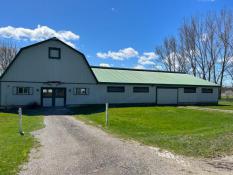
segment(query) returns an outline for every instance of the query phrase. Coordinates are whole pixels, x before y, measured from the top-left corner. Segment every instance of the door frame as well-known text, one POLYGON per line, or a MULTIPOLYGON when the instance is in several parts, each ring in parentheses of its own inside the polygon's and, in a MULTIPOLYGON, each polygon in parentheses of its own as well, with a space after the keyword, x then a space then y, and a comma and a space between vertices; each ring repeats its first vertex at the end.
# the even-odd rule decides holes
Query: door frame
POLYGON ((43 107, 43 97, 44 99, 43 94, 43 89, 52 89, 52 98, 51 96, 52 100, 52 107, 56 107, 55 104, 55 98, 63 98, 64 100, 64 108, 66 105, 66 88, 64 87, 41 87, 41 107, 43 107), (64 89, 64 97, 55 97, 55 90, 58 89, 64 89))
MULTIPOLYGON (((177 90, 177 94, 176 98, 177 98, 176 104, 170 104, 173 105, 178 105, 179 103, 179 99, 178 101, 179 97, 179 88, 177 87, 164 87, 160 86, 162 87, 156 87, 156 104, 159 105, 161 104, 158 104, 158 89, 176 89, 177 90)), ((164 105, 166 105, 165 103, 164 105)), ((169 105, 168 103, 167 105, 169 105)))

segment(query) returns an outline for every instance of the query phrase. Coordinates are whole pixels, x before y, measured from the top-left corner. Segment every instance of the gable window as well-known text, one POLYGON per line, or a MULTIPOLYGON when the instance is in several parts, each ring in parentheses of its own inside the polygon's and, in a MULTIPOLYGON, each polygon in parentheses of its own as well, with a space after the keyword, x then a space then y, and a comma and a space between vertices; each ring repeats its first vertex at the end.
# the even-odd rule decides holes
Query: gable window
POLYGON ((32 95, 33 93, 33 88, 31 87, 13 87, 13 94, 16 95, 32 95))
POLYGON ((107 88, 107 92, 125 92, 125 87, 123 86, 108 86, 107 88))
POLYGON ((186 87, 188 88, 184 88, 184 93, 196 93, 196 88, 194 87, 186 87))
POLYGON ((213 93, 213 89, 211 88, 202 88, 202 93, 213 93))
POLYGON ((149 93, 149 87, 133 87, 133 92, 136 93, 149 93))
POLYGON ((49 58, 52 59, 60 59, 61 57, 61 49, 60 48, 50 47, 49 48, 49 58))
POLYGON ((89 93, 89 89, 87 88, 74 88, 74 95, 88 95, 89 93))

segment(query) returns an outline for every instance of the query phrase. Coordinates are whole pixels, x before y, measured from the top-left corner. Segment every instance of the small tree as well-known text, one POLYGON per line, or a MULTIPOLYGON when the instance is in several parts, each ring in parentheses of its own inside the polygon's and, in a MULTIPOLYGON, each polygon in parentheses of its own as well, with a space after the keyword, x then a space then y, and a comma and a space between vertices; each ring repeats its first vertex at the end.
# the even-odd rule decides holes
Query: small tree
POLYGON ((1 41, 0 42, 0 73, 3 73, 9 65, 16 55, 17 53, 17 49, 16 45, 11 42, 1 41))

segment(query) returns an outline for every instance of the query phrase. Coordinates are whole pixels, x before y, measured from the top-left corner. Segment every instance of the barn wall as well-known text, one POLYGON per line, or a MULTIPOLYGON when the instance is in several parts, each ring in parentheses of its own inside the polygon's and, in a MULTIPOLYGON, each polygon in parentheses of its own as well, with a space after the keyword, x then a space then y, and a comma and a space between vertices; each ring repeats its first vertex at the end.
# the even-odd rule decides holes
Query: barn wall
POLYGON ((202 93, 201 89, 203 88, 201 87, 197 87, 196 92, 197 93, 184 93, 184 88, 179 88, 178 91, 179 92, 178 97, 178 103, 181 104, 202 103, 217 103, 218 101, 218 88, 216 87, 212 87, 213 89, 213 93, 202 93))
MULTIPOLYGON (((111 92, 111 93, 107 92, 107 85, 95 84, 59 84, 61 85, 51 84, 49 85, 41 83, 35 83, 13 82, 1 82, 1 91, 0 98, 2 106, 23 105, 27 105, 35 102, 39 104, 41 103, 41 87, 63 87, 67 89, 66 96, 66 105, 89 104, 102 104, 106 102, 111 103, 156 103, 156 86, 149 86, 149 93, 134 93, 133 90, 134 85, 125 85, 125 93, 115 93, 111 92), (33 95, 13 95, 13 87, 33 87, 33 95), (89 88, 89 95, 74 95, 73 90, 75 88, 89 88)), ((184 88, 178 88, 178 103, 181 104, 209 103, 217 103, 218 99, 218 88, 213 88, 213 94, 207 94, 201 92, 201 87, 198 87, 196 93, 191 94, 187 93, 184 93, 184 88)), ((163 95, 166 97, 166 94, 163 95)))
POLYGON ((23 49, 4 76, 3 75, 2 81, 30 81, 37 82, 58 81, 72 83, 97 83, 90 69, 83 56, 67 46, 58 41, 50 40, 39 45, 33 46, 26 49, 23 49), (61 59, 50 59, 48 54, 49 52, 49 47, 55 47, 61 49, 61 59))
POLYGON ((27 83, 19 82, 21 83, 5 82, 1 82, 1 106, 8 106, 23 105, 27 105, 34 102, 40 104, 40 88, 42 84, 40 83, 27 83), (32 87, 33 89, 33 95, 13 95, 13 87, 18 87, 32 87))
POLYGON ((102 104, 107 102, 110 103, 156 103, 156 93, 155 86, 149 86, 149 93, 133 93, 133 85, 125 85, 125 93, 107 93, 107 85, 85 84, 59 84, 61 85, 51 84, 36 83, 14 82, 1 82, 2 95, 1 96, 1 105, 4 106, 27 105, 35 102, 40 105, 41 101, 41 87, 60 87, 66 88, 66 105, 89 104, 102 104), (17 95, 13 94, 13 87, 33 87, 33 95, 17 95), (73 90, 75 88, 89 88, 89 95, 74 95, 73 90))
MULTIPOLYGON (((0 98, 2 106, 23 105, 27 105, 35 102, 39 104, 41 103, 41 87, 62 87, 66 88, 66 105, 89 104, 102 104, 106 102, 111 103, 156 103, 156 86, 149 86, 149 93, 134 93, 133 90, 134 85, 125 85, 125 93, 115 93, 111 92, 111 93, 107 92, 107 85, 97 84, 62 84, 58 85, 54 84, 32 83, 16 82, 1 82, 1 91, 0 98), (13 87, 33 87, 33 95, 13 95, 13 87), (73 88, 89 88, 89 95, 74 95, 73 88)), ((198 87, 196 93, 191 94, 187 93, 184 93, 184 88, 178 88, 178 103, 181 104, 209 103, 218 103, 218 88, 216 87, 213 88, 213 94, 207 94, 201 92, 201 87, 198 87)), ((166 94, 163 95, 166 97, 166 94)))
POLYGON ((155 103, 155 96, 156 98, 155 91, 155 87, 153 86, 148 86, 149 88, 149 93, 133 93, 133 85, 125 85, 125 92, 123 93, 109 92, 107 92, 107 85, 86 85, 88 86, 82 85, 72 85, 73 89, 75 87, 88 87, 89 89, 89 95, 78 95, 68 94, 67 99, 69 99, 69 101, 67 101, 67 104, 101 104, 106 102, 111 103, 155 103))

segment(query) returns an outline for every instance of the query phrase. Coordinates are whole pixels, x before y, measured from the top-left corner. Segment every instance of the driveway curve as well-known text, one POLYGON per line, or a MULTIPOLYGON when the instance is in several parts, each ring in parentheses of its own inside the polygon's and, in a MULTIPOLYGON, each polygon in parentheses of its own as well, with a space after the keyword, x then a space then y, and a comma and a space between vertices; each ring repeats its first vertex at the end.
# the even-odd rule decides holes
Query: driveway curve
POLYGON ((153 174, 159 175, 192 174, 230 174, 230 172, 217 169, 205 162, 200 160, 196 161, 196 160, 176 156, 168 152, 162 152, 155 148, 142 145, 136 142, 123 140, 112 136, 106 133, 100 129, 92 126, 87 125, 80 121, 75 120, 72 116, 45 116, 45 123, 46 127, 44 129, 34 132, 35 137, 40 141, 41 147, 32 150, 30 156, 29 162, 23 166, 20 175, 87 175, 91 174, 106 175, 131 175, 144 174, 148 175, 153 174))

